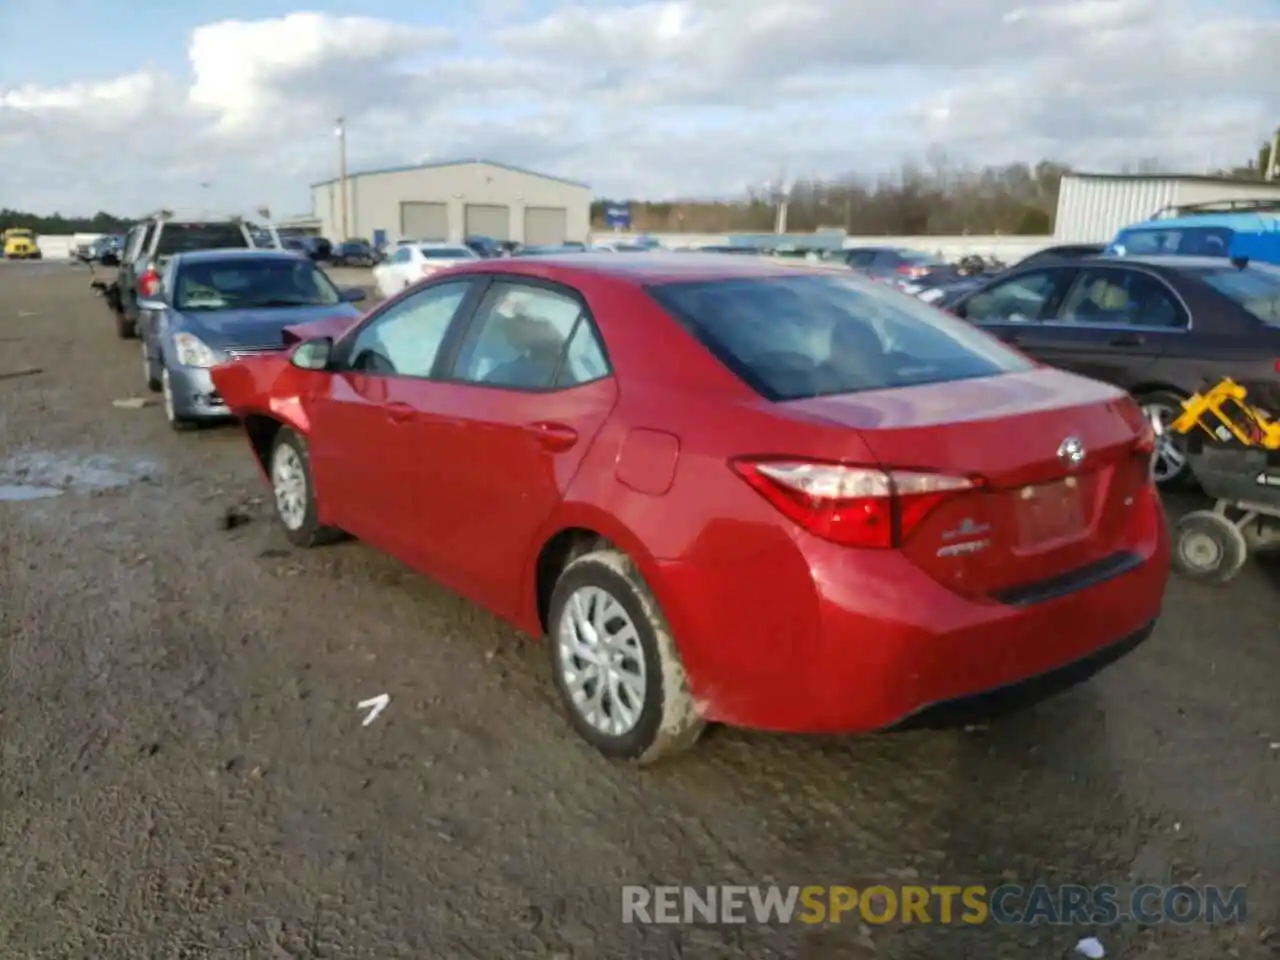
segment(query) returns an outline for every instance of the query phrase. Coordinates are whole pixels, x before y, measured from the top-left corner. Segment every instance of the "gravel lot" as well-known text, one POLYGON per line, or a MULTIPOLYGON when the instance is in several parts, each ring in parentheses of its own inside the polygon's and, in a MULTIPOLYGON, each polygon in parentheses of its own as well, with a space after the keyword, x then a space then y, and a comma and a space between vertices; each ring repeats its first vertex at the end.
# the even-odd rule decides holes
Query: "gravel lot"
POLYGON ((1234 584, 1215 590, 1173 582, 1155 639, 1084 687, 986 728, 853 739, 790 738, 717 730, 681 762, 644 772, 608 763, 576 740, 558 712, 542 651, 473 607, 358 544, 294 552, 267 518, 263 485, 235 428, 171 434, 158 408, 120 409, 112 401, 145 395, 136 343, 119 341, 83 267, 0 265, 0 373, 34 365, 43 372, 0 380, 0 484, 48 485, 65 492, 46 499, 0 502, 0 956, 6 958, 651 958, 1066 957, 1080 937, 1096 932, 1111 957, 1280 957, 1280 756, 1280 567, 1255 564, 1234 584), (892 883, 917 876, 922 883, 1248 883, 1250 916, 1245 926, 1082 929, 1071 927, 645 927, 620 923, 621 884, 892 883), (386 692, 391 705, 366 728, 356 702, 386 692), (228 510, 245 521, 226 531, 228 510))

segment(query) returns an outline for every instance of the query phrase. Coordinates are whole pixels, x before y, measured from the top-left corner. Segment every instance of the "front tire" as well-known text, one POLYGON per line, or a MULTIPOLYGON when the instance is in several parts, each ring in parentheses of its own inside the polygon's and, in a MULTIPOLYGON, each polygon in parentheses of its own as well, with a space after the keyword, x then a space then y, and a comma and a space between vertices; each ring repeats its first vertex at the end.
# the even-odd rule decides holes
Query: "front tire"
POLYGON ((1225 516, 1213 510, 1199 510, 1183 516, 1175 526, 1173 538, 1173 566, 1178 573, 1189 579, 1208 584, 1224 584, 1236 576, 1248 558, 1249 549, 1245 534, 1225 516))
POLYGON ((1163 430, 1157 438, 1157 448, 1152 463, 1152 478, 1161 490, 1182 489, 1190 484, 1191 473, 1182 436, 1170 431, 1171 424, 1183 413, 1183 397, 1171 391, 1154 391, 1137 398, 1143 412, 1148 418, 1159 422, 1163 430))
POLYGON ((275 438, 268 463, 268 473, 271 481, 276 515, 290 542, 296 546, 308 548, 338 541, 344 536, 338 529, 321 526, 310 465, 309 448, 305 438, 292 429, 282 428, 275 438))
POLYGON ((647 764, 681 753, 695 744, 706 727, 690 690, 676 643, 653 595, 628 557, 614 549, 591 552, 572 561, 561 574, 552 593, 548 621, 548 643, 554 679, 572 725, 579 735, 607 757, 647 764))
POLYGON ((198 422, 180 415, 176 408, 176 401, 172 386, 171 376, 167 367, 162 369, 160 383, 164 414, 171 429, 177 432, 190 432, 199 426, 198 422))

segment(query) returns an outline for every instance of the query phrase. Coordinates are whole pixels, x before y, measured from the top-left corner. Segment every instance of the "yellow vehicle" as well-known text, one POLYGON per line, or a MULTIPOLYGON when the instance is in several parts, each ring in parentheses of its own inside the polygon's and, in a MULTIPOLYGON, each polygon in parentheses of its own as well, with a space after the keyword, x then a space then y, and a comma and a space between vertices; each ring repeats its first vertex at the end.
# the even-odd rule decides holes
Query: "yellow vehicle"
POLYGON ((3 254, 6 259, 41 259, 42 255, 33 231, 25 228, 11 228, 3 232, 3 254))

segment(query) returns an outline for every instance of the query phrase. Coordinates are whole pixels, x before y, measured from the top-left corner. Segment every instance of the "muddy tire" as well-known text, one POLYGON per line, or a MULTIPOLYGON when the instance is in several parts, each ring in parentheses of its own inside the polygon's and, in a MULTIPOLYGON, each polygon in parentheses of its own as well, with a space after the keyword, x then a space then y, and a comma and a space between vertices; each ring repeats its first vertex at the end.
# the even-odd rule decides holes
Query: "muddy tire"
POLYGON ((697 742, 706 725, 691 694, 683 665, 669 627, 649 588, 627 556, 613 549, 590 552, 572 561, 561 574, 552 593, 548 619, 548 646, 554 680, 574 730, 604 755, 646 765, 688 750, 697 742))
POLYGON ((318 509, 310 465, 309 450, 306 439, 292 429, 282 428, 275 438, 266 468, 271 482, 276 517, 290 542, 296 546, 307 548, 324 545, 343 539, 342 531, 320 525, 318 509))

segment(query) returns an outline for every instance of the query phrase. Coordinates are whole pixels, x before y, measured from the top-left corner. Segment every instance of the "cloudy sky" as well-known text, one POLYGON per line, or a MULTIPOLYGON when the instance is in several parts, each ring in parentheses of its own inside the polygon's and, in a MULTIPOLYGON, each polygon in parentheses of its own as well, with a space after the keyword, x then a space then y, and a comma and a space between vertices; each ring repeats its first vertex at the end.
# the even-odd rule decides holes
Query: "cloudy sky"
POLYGON ((1241 161, 1280 120, 1280 0, 772 0, 479 0, 475 4, 378 0, 299 7, 281 0, 0 0, 0 205, 38 211, 136 213, 159 206, 245 209, 266 202, 283 215, 308 209, 307 183, 336 175, 335 117, 347 117, 351 168, 480 156, 591 183, 597 195, 653 198, 726 194, 769 180, 787 163, 792 175, 876 174, 939 147, 957 164, 1056 158, 1088 169, 1113 170, 1151 156, 1192 172, 1241 161))

